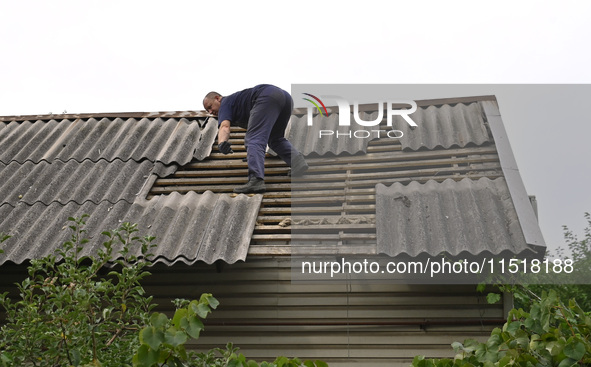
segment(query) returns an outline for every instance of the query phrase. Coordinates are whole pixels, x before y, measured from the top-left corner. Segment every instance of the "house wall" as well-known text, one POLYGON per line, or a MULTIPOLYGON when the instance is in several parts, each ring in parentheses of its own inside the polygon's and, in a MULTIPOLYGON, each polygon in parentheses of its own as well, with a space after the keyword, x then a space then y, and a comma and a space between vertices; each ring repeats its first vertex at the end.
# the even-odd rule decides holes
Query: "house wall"
POLYGON ((370 284, 291 284, 290 259, 263 258, 224 266, 220 273, 212 266, 199 265, 191 267, 178 265, 171 267, 158 266, 144 284, 149 295, 153 294, 163 310, 173 312, 169 300, 179 297, 196 298, 203 292, 212 293, 222 303, 207 320, 205 330, 194 348, 205 349, 224 346, 228 342, 233 342, 247 357, 258 361, 271 360, 280 355, 328 361, 331 366, 407 366, 415 355, 425 355, 429 357, 451 357, 455 354, 449 344, 469 338, 487 339, 493 327, 501 325, 505 314, 502 301, 495 305, 488 305, 484 295, 476 292, 474 284, 465 286, 370 284))
MULTIPOLYGON (((192 266, 177 263, 173 266, 157 265, 151 269, 153 275, 145 279, 144 284, 147 294, 156 296, 154 300, 159 306, 157 310, 171 314, 174 310, 171 300, 177 298, 196 299, 204 292, 211 293, 220 301, 220 305, 205 322, 206 328, 198 342, 191 344, 191 348, 205 350, 216 347, 224 347, 227 342, 233 342, 247 357, 258 361, 271 360, 280 355, 327 361, 330 366, 407 366, 415 355, 425 355, 429 357, 453 357, 452 342, 472 338, 486 340, 494 326, 500 326, 505 315, 502 301, 494 305, 487 304, 484 294, 477 293, 474 285, 448 285, 342 284, 292 284, 289 258, 255 258, 244 263, 224 264, 220 269, 214 265, 197 264, 192 266)), ((14 283, 22 280, 26 275, 26 267, 6 264, 1 268, 0 293, 9 290, 14 297, 18 294, 14 283)))

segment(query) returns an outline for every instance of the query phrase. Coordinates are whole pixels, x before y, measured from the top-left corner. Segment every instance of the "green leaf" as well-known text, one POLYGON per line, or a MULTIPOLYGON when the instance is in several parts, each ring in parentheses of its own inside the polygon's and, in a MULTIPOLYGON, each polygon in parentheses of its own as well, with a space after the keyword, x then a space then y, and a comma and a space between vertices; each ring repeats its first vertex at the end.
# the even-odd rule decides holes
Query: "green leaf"
POLYGON ((512 362, 512 357, 508 355, 499 360, 499 367, 504 367, 508 365, 512 362))
POLYGON ((172 346, 172 347, 176 347, 183 344, 187 341, 188 338, 186 333, 177 329, 173 327, 170 328, 165 331, 164 343, 165 343, 172 346))
POLYGON ((557 339, 555 334, 551 333, 546 333, 542 335, 541 339, 545 342, 556 341, 557 339))
POLYGON ((8 363, 12 364, 13 360, 11 356, 6 353, 2 353, 0 356, 0 361, 2 361, 6 366, 8 363))
POLYGON ((496 293, 488 293, 487 296, 487 302, 490 304, 494 304, 500 301, 501 297, 501 295, 496 293))
POLYGON ((546 349, 550 354, 551 356, 555 357, 561 353, 563 348, 560 344, 559 340, 555 340, 557 341, 551 341, 546 344, 546 349))
POLYGON ((328 364, 322 361, 318 360, 316 360, 315 363, 317 367, 328 367, 328 364))
POLYGON ((159 352, 150 348, 145 344, 138 349, 136 354, 133 358, 133 365, 137 367, 151 367, 158 362, 159 356, 159 352))
POLYGON ((141 343, 149 346, 152 350, 157 351, 164 340, 164 333, 152 326, 150 326, 145 328, 140 331, 139 338, 141 343))
POLYGON ((200 317, 202 318, 206 318, 207 316, 211 311, 210 307, 207 304, 201 303, 197 306, 196 314, 200 317))
POLYGON ((536 334, 532 334, 530 339, 529 346, 530 350, 535 350, 537 349, 541 339, 540 340, 540 336, 536 334))
POLYGON ((530 341, 530 336, 526 330, 520 329, 516 330, 516 331, 514 336, 518 343, 518 344, 522 346, 522 347, 528 345, 530 341))
POLYGON ((188 311, 184 308, 182 308, 176 310, 172 320, 173 325, 175 325, 178 329, 180 326, 181 319, 186 317, 188 311))
POLYGON ((200 331, 204 329, 204 326, 200 319, 197 316, 193 315, 194 316, 189 316, 181 319, 181 327, 193 338, 197 339, 199 336, 200 331))
POLYGON ((167 316, 161 313, 160 313, 155 312, 150 318, 150 324, 156 328, 164 328, 168 322, 168 320, 167 316))
POLYGON ((453 342, 451 345, 451 346, 456 352, 463 351, 464 349, 464 347, 462 343, 458 342, 453 342))
POLYGON ((175 349, 180 357, 181 358, 184 360, 188 360, 188 355, 187 353, 184 345, 180 345, 175 349))
POLYGON ((512 322, 509 322, 504 325, 503 330, 511 334, 513 334, 518 330, 519 330, 522 324, 520 321, 516 321, 512 322))
POLYGON ((281 367, 288 363, 289 359, 283 356, 280 356, 279 358, 278 356, 274 362, 277 366, 277 367, 281 367))
POLYGON ((503 341, 500 335, 501 334, 492 334, 486 343, 487 347, 490 349, 497 348, 498 350, 499 345, 503 343, 503 341))
POLYGON ((81 360, 81 356, 79 351, 77 350, 72 350, 71 355, 72 363, 75 367, 76 366, 80 365, 81 360))
POLYGON ((213 295, 208 293, 202 295, 201 299, 205 299, 211 308, 215 309, 218 307, 219 303, 219 301, 215 298, 212 296, 213 295))
POLYGON ((571 342, 566 345, 563 351, 566 356, 577 361, 583 358, 585 354, 586 348, 585 350, 585 346, 582 342, 578 341, 575 341, 577 342, 571 342))
POLYGON ((569 367, 576 366, 578 365, 577 360, 576 360, 569 358, 564 358, 558 365, 558 367, 569 367))

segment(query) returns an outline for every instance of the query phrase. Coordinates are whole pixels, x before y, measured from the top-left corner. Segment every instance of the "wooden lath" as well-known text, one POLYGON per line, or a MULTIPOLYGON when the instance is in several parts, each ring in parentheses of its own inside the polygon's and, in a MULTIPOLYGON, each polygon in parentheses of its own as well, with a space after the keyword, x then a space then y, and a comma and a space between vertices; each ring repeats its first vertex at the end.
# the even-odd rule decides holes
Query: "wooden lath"
MULTIPOLYGON (((258 251, 257 247, 271 249, 275 246, 281 254, 285 251, 282 246, 289 246, 293 234, 297 234, 297 240, 307 242, 312 246, 324 246, 345 245, 356 246, 365 251, 375 243, 375 187, 378 182, 388 185, 398 182, 405 183, 416 181, 423 183, 432 180, 442 182, 447 179, 459 180, 468 177, 474 179, 485 177, 492 179, 502 176, 495 145, 423 151, 403 151, 399 139, 387 138, 384 130, 380 138, 369 142, 366 153, 328 157, 310 156, 306 158, 310 168, 304 177, 293 182, 287 174, 289 169, 281 159, 267 154, 265 162, 265 181, 267 189, 258 215, 249 253, 264 255, 274 251, 258 251)), ((191 191, 202 193, 208 190, 217 193, 232 193, 233 188, 246 182, 248 170, 244 142, 245 129, 232 127, 230 140, 234 153, 229 155, 220 154, 215 143, 211 155, 202 161, 194 161, 182 167, 171 176, 157 179, 148 196, 191 191)))

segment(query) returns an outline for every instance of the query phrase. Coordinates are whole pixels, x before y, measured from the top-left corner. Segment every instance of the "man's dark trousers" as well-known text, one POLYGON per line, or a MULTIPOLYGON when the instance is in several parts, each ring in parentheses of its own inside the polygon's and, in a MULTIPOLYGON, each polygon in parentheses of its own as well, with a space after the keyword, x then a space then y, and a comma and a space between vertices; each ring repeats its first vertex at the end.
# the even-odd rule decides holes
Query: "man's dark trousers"
POLYGON ((264 88, 257 97, 250 114, 245 140, 245 144, 247 147, 247 157, 249 172, 249 178, 255 177, 260 178, 264 178, 264 162, 267 145, 283 159, 287 164, 291 166, 292 146, 290 142, 284 137, 285 131, 290 118, 293 107, 293 100, 289 93, 277 87, 271 85, 264 88))

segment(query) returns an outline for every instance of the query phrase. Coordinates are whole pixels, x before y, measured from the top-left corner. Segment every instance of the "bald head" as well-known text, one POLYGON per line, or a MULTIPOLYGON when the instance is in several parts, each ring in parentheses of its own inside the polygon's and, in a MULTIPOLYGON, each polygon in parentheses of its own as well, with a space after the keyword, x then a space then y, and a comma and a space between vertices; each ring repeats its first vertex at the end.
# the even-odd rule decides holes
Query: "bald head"
POLYGON ((218 93, 214 91, 212 91, 207 94, 206 95, 203 100, 203 105, 206 111, 209 113, 217 116, 221 102, 222 98, 221 94, 218 93))
POLYGON ((221 97, 221 94, 218 93, 214 91, 210 91, 212 92, 207 93, 205 97, 204 96, 204 100, 207 99, 213 99, 217 96, 221 97))

